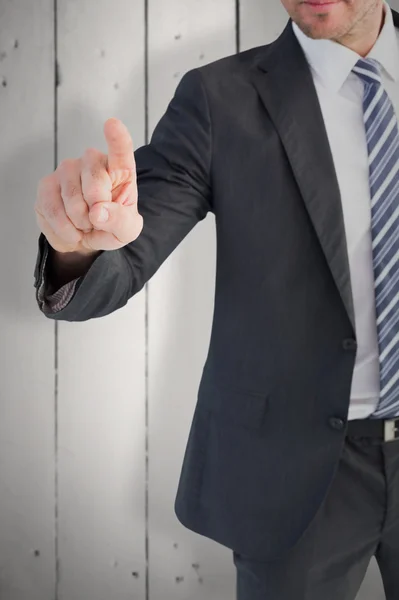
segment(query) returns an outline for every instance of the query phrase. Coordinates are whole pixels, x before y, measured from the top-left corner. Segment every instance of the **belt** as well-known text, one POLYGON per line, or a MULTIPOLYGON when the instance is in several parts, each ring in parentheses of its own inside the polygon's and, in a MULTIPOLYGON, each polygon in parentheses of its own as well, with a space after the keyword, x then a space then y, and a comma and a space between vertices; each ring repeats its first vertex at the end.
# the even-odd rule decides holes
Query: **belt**
POLYGON ((350 436, 367 437, 378 438, 386 442, 391 441, 399 440, 399 416, 398 418, 389 420, 368 418, 352 420, 348 421, 346 435, 350 436))

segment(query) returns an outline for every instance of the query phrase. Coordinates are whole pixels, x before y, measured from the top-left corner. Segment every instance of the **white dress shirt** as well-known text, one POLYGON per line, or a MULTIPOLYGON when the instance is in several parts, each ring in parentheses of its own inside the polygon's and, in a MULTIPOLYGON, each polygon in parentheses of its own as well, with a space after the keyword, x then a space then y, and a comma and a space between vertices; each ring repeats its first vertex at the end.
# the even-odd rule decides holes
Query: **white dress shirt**
MULTIPOLYGON (((363 82, 351 71, 361 56, 344 46, 329 40, 314 40, 308 37, 293 23, 293 29, 310 65, 330 144, 340 190, 348 249, 358 346, 357 356, 352 383, 349 419, 367 418, 375 409, 379 398, 379 366, 371 235, 371 206, 369 180, 368 153, 363 118, 363 82)), ((385 22, 377 41, 367 57, 377 59, 382 66, 382 78, 385 89, 394 105, 395 111, 399 115, 399 30, 395 28, 389 4, 385 3, 385 22)))

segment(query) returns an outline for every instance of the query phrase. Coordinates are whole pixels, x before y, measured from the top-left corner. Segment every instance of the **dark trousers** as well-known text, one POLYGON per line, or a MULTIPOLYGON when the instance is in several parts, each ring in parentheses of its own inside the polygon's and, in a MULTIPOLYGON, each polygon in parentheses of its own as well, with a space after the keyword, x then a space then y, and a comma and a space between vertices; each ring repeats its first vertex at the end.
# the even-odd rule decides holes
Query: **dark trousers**
POLYGON ((376 557, 382 576, 387 600, 399 600, 399 440, 387 442, 374 438, 366 438, 347 435, 337 472, 327 497, 312 523, 301 539, 284 557, 268 562, 250 560, 234 552, 234 560, 237 570, 237 600, 355 600, 371 559, 376 557))

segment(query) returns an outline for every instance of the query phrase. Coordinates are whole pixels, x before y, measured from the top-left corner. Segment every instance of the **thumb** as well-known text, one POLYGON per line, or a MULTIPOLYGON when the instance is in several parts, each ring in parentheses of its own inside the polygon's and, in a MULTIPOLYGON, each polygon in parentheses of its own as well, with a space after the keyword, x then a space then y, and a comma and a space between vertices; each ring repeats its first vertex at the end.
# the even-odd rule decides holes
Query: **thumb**
POLYGON ((89 213, 89 218, 94 228, 100 231, 106 232, 114 235, 117 241, 125 245, 135 240, 141 233, 143 226, 143 218, 138 212, 137 202, 132 205, 124 205, 114 202, 99 202, 92 207, 89 213))

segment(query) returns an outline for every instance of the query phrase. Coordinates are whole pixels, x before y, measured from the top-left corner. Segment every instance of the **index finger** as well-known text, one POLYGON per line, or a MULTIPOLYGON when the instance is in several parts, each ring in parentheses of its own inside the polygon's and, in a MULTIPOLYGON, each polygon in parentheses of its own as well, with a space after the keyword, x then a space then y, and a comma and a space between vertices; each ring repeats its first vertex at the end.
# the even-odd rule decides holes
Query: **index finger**
POLYGON ((115 118, 111 118, 106 121, 104 125, 104 133, 106 138, 108 149, 108 173, 121 170, 135 170, 135 162, 133 148, 133 143, 129 132, 126 126, 119 120, 115 118))

